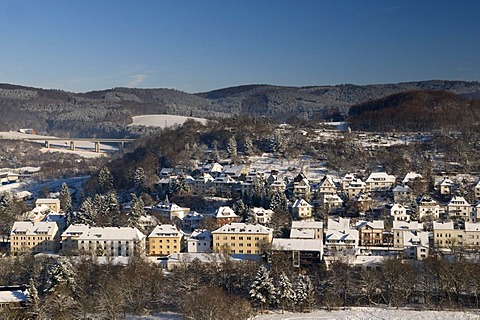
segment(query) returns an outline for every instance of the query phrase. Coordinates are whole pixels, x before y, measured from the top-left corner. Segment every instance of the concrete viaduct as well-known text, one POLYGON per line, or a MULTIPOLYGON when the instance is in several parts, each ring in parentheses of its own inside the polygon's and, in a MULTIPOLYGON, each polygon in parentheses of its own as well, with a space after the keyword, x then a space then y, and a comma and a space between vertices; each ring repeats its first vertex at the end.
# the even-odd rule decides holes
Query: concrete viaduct
POLYGON ((118 143, 121 149, 123 149, 125 143, 132 143, 137 139, 125 139, 103 138, 49 138, 46 137, 42 138, 28 138, 25 140, 32 141, 43 141, 46 148, 50 148, 52 142, 59 141, 63 141, 67 142, 66 144, 70 146, 70 150, 75 151, 76 149, 76 142, 90 142, 94 144, 94 149, 96 153, 100 153, 101 150, 100 145, 102 143, 118 143))

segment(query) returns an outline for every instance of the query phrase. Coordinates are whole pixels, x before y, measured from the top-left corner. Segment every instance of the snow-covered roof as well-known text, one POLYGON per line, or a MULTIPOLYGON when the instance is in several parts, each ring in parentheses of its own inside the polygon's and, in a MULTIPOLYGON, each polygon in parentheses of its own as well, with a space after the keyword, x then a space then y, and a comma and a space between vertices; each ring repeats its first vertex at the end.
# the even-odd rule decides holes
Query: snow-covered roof
POLYGON ((390 175, 385 172, 372 172, 369 176, 366 181, 366 183, 372 183, 380 181, 385 182, 394 183, 396 179, 396 177, 392 175, 390 175))
POLYGON ((182 235, 178 230, 175 225, 171 224, 160 224, 155 227, 148 237, 150 238, 153 237, 181 237, 182 235))
POLYGON ((42 204, 48 205, 49 204, 54 204, 59 206, 60 205, 60 201, 59 199, 49 198, 40 198, 35 201, 36 206, 38 206, 42 204))
POLYGON ((143 240, 146 236, 136 228, 124 227, 90 227, 87 229, 79 236, 78 240, 84 240, 89 241, 93 240, 104 241, 128 241, 143 240))
POLYGON ((35 235, 44 234, 52 236, 58 231, 58 227, 56 222, 38 222, 22 221, 14 222, 11 232, 11 235, 35 235))
POLYGON ((384 221, 382 220, 375 220, 371 221, 358 221, 356 225, 356 227, 357 229, 367 226, 373 229, 384 229, 384 221))
POLYGON ((307 201, 302 198, 301 198, 299 199, 298 199, 293 203, 292 208, 304 207, 308 207, 312 208, 314 207, 307 202, 307 201))
POLYGON ((210 240, 212 239, 212 235, 210 231, 205 229, 200 229, 202 230, 196 230, 193 232, 192 233, 188 239, 188 241, 195 240, 210 240))
POLYGON ((480 223, 465 222, 465 231, 480 231, 480 223))
POLYGON ((403 221, 393 221, 392 231, 393 230, 423 230, 424 228, 423 223, 419 223, 418 221, 409 221, 411 222, 403 221))
POLYGON ((292 229, 323 229, 323 222, 321 221, 309 221, 303 220, 301 221, 292 221, 292 229))
POLYGON ((89 227, 88 225, 82 224, 72 224, 63 232, 61 236, 64 237, 75 236, 79 236, 85 232, 89 227))
POLYGON ((290 234, 290 238, 293 239, 314 239, 315 237, 315 231, 312 229, 291 229, 290 234))
POLYGON ((350 219, 348 218, 342 218, 340 217, 336 219, 328 219, 327 224, 327 230, 350 230, 350 219))
POLYGON ((403 180, 402 181, 403 184, 408 183, 408 182, 413 180, 417 178, 422 178, 422 175, 418 173, 414 172, 408 172, 405 176, 403 180))
POLYGON ((228 224, 227 224, 212 232, 212 234, 233 233, 257 234, 271 234, 273 231, 273 229, 264 226, 259 224, 252 224, 233 222, 228 224))
POLYGON ((392 192, 396 193, 399 192, 411 192, 411 188, 405 185, 406 186, 398 185, 396 186, 392 189, 392 192))
POLYGON ((359 237, 358 231, 356 230, 341 231, 337 230, 328 230, 325 237, 327 241, 333 241, 331 240, 340 241, 348 241, 346 240, 354 241, 358 241, 359 237))
POLYGON ((215 218, 234 218, 238 217, 237 213, 236 215, 233 209, 228 206, 220 206, 215 212, 215 218))
POLYGON ((10 290, 6 291, 0 291, 0 303, 17 303, 26 302, 28 299, 27 293, 21 290, 10 290))
POLYGON ((433 230, 453 230, 454 228, 454 226, 453 221, 445 222, 438 222, 434 221, 433 224, 433 230))
POLYGON ((322 251, 323 243, 323 239, 296 239, 274 238, 272 242, 272 249, 275 251, 311 251, 315 252, 322 251))

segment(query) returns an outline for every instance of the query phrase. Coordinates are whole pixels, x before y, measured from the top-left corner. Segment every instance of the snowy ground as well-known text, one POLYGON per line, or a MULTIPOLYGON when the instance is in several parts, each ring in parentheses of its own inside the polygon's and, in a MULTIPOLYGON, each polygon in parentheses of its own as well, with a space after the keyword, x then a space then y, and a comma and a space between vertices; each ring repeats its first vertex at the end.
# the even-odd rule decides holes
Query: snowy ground
MULTIPOLYGON (((480 312, 470 311, 417 311, 405 309, 383 308, 364 308, 358 307, 345 310, 339 310, 333 311, 319 310, 309 313, 288 313, 282 314, 278 313, 274 313, 259 315, 252 319, 256 320, 316 320, 325 319, 332 320, 336 319, 341 320, 373 320, 377 319, 400 320, 408 319, 411 320, 435 320, 439 319, 460 320, 465 320, 480 319, 480 312)), ((141 317, 139 316, 127 316, 127 320, 176 320, 182 319, 181 315, 172 313, 163 313, 158 315, 141 317)))
POLYGON ((346 310, 338 310, 334 311, 318 310, 311 313, 271 314, 260 315, 255 318, 255 320, 285 320, 328 319, 351 320, 371 320, 378 319, 401 320, 405 319, 416 320, 416 319, 429 320, 445 319, 454 320, 480 319, 480 313, 472 311, 465 312, 457 311, 417 311, 405 309, 383 308, 364 308, 359 307, 346 310))
POLYGON ((204 124, 207 122, 207 119, 181 116, 173 115, 168 115, 160 114, 158 115, 148 115, 136 116, 132 117, 133 123, 130 124, 130 126, 150 126, 159 127, 163 128, 172 126, 176 124, 182 125, 187 119, 192 119, 201 123, 204 124))

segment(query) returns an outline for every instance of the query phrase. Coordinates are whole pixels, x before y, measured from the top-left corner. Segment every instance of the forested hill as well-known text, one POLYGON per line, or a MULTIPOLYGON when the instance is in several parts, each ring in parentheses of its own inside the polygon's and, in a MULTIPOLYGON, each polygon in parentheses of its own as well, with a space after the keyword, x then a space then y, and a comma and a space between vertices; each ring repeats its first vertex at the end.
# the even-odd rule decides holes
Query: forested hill
POLYGON ((348 119, 352 128, 355 129, 371 131, 426 131, 439 130, 458 131, 478 129, 480 124, 480 101, 464 97, 451 92, 443 91, 409 91, 392 95, 382 98, 355 105, 350 108, 348 119))
POLYGON ((268 85, 248 85, 221 89, 203 93, 191 94, 172 89, 141 89, 121 88, 83 93, 73 93, 57 90, 49 90, 5 84, 0 84, 0 110, 2 114, 0 122, 3 131, 29 127, 41 132, 66 136, 101 136, 118 137, 128 135, 126 127, 131 121, 131 117, 137 115, 162 113, 205 118, 223 117, 238 114, 246 114, 271 117, 282 122, 293 116, 311 119, 339 120, 345 117, 350 106, 396 93, 413 90, 447 90, 453 93, 478 96, 480 92, 480 82, 444 81, 424 81, 394 84, 366 85, 367 86, 347 85, 298 87, 288 87, 268 85))

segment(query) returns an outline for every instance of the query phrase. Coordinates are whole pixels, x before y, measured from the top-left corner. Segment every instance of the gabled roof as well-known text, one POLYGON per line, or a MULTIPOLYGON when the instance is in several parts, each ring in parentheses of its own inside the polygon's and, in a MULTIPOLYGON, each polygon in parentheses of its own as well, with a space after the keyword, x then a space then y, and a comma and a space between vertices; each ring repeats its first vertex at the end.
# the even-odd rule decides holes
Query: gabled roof
POLYGON ((311 205, 305 200, 301 198, 299 199, 298 199, 293 203, 292 208, 305 207, 313 208, 313 206, 311 205))
POLYGON ((422 175, 415 172, 408 172, 405 176, 403 180, 402 181, 403 184, 405 184, 417 178, 422 178, 422 175))
POLYGON ((336 188, 335 184, 332 177, 331 176, 327 174, 322 179, 319 184, 319 187, 332 187, 336 188))
POLYGON ((235 218, 239 216, 237 215, 236 215, 233 209, 228 206, 220 206, 215 212, 214 216, 216 217, 214 218, 235 218))

